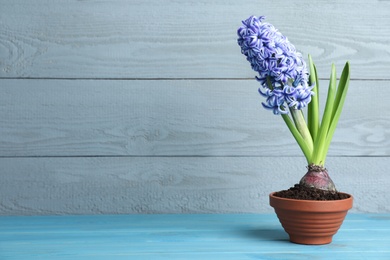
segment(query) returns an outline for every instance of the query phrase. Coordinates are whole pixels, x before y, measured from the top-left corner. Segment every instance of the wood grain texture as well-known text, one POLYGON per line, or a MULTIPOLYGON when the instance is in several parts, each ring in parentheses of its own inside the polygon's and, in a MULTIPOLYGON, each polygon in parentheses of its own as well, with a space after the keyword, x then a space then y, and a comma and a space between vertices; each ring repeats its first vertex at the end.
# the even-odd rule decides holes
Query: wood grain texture
POLYGON ((367 1, 311 1, 307 0, 297 3, 278 0, 265 2, 247 0, 243 1, 226 0, 206 1, 141 0, 137 1, 117 0, 82 1, 70 0, 58 2, 43 0, 30 1, 22 0, 7 1, 0 0, 0 77, 91 78, 238 78, 253 77, 254 74, 241 54, 236 42, 236 30, 240 25, 240 21, 253 14, 267 16, 269 21, 288 37, 305 56, 310 52, 316 62, 320 73, 327 71, 333 61, 339 68, 349 59, 353 67, 352 77, 356 79, 389 79, 390 61, 390 32, 388 28, 390 21, 390 2, 377 0, 367 1))
MULTIPOLYGON (((152 80, 148 81, 72 80, 2 80, 0 100, 0 156, 120 156, 124 155, 141 156, 278 156, 282 150, 284 156, 300 156, 301 152, 281 118, 262 108, 261 103, 264 99, 257 93, 258 83, 254 80, 152 80)), ((387 99, 390 95, 390 81, 352 81, 344 110, 328 156, 390 156, 390 119, 388 113, 377 113, 390 110, 390 105, 387 99), (383 94, 367 103, 365 98, 368 87, 383 94)), ((323 86, 326 90, 328 82, 324 81, 323 86)))
POLYGON ((168 215, 72 216, 11 217, 0 217, 0 258, 17 260, 32 259, 90 259, 94 260, 105 259, 241 259, 316 259, 320 260, 331 259, 370 259, 385 260, 390 258, 390 228, 388 224, 390 218, 389 214, 348 214, 343 224, 331 243, 320 247, 299 245, 288 242, 288 237, 282 228, 274 214, 260 214, 178 215, 168 215))
MULTIPOLYGON (((328 78, 331 62, 335 62, 339 73, 346 60, 350 60, 353 78, 346 104, 329 153, 328 168, 346 173, 334 178, 340 189, 354 193, 356 201, 354 210, 358 212, 390 212, 385 191, 390 179, 385 175, 390 156, 390 120, 389 116, 390 68, 390 2, 377 0, 367 1, 294 1, 172 0, 74 0, 54 1, 0 0, 0 215, 135 213, 187 213, 270 212, 267 199, 268 192, 289 187, 303 175, 305 162, 298 147, 283 122, 262 108, 253 72, 236 44, 236 30, 242 20, 253 14, 266 16, 305 55, 312 54, 321 78, 328 78)), ((325 80, 322 84, 322 98, 327 85, 325 80)))
MULTIPOLYGON (((268 193, 288 188, 297 183, 306 171, 304 158, 250 157, 182 157, 104 158, 81 158, 10 158, 0 159, 1 170, 0 215, 46 215, 69 214, 120 214, 157 213, 237 213, 248 212, 257 213, 272 212, 268 199, 268 193)), ((351 212, 390 212, 389 195, 386 191, 390 184, 390 180, 386 174, 389 162, 389 158, 355 158, 345 157, 329 160, 328 166, 329 172, 340 191, 351 193, 354 197, 354 206, 351 212)))

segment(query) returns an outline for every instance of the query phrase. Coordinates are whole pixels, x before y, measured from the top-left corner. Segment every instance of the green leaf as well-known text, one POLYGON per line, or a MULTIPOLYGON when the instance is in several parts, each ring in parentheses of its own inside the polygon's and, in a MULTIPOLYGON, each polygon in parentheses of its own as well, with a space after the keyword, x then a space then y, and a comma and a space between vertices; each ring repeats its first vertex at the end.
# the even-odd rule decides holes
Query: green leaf
POLYGON ((342 109, 346 94, 348 89, 350 77, 350 68, 349 63, 348 61, 345 65, 340 78, 335 100, 335 104, 336 104, 333 109, 332 116, 333 120, 334 120, 336 112, 340 109, 340 114, 342 109))
POLYGON ((335 101, 335 105, 332 112, 332 119, 328 132, 325 144, 324 150, 327 152, 329 148, 332 139, 340 117, 343 108, 347 93, 349 85, 350 77, 350 69, 349 62, 347 62, 344 67, 342 74, 340 78, 336 96, 335 101))
POLYGON ((326 155, 327 151, 324 150, 324 148, 328 134, 330 122, 332 121, 333 108, 335 99, 336 87, 337 81, 335 65, 332 64, 330 79, 328 90, 327 98, 324 112, 319 130, 319 133, 315 141, 312 162, 317 165, 323 165, 326 155))
POLYGON ((311 85, 315 84, 314 89, 313 87, 314 96, 312 96, 312 99, 308 106, 308 118, 307 118, 309 130, 314 142, 314 140, 316 140, 318 132, 319 126, 319 116, 318 118, 319 112, 319 82, 315 65, 312 60, 311 55, 308 56, 309 62, 310 73, 309 84, 311 85))

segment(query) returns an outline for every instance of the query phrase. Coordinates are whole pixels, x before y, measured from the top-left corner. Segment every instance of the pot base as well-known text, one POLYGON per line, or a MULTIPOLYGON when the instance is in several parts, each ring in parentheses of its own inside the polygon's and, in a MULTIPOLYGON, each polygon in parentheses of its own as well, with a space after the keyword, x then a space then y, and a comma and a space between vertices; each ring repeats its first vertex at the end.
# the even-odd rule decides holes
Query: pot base
POLYGON ((315 245, 328 244, 332 242, 333 235, 336 234, 342 223, 348 211, 352 206, 353 199, 351 195, 347 194, 349 198, 341 200, 325 201, 298 200, 282 198, 275 196, 273 192, 270 195, 270 204, 274 209, 284 229, 289 235, 291 242, 300 244, 315 245))
POLYGON ((332 241, 333 234, 332 236, 322 237, 311 237, 295 236, 291 236, 290 234, 290 242, 298 244, 311 245, 319 245, 330 244, 332 241))

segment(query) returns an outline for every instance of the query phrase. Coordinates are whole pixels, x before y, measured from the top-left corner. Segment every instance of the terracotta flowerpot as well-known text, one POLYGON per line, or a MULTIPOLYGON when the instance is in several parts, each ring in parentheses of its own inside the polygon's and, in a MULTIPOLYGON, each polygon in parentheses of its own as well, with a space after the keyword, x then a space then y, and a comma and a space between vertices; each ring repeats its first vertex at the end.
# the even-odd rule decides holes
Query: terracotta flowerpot
POLYGON ((301 244, 318 245, 331 243, 333 235, 338 231, 346 215, 348 210, 352 208, 353 198, 349 193, 349 198, 341 200, 324 201, 302 200, 288 199, 275 196, 272 192, 269 196, 270 198, 270 204, 274 209, 284 229, 289 235, 291 242, 301 244))

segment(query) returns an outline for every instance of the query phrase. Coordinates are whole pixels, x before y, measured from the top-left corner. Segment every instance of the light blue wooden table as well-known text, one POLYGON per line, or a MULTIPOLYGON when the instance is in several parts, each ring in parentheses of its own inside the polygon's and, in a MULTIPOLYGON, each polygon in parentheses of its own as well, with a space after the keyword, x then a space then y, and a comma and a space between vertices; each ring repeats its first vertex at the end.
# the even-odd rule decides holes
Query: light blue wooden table
POLYGON ((271 214, 261 215, 256 214, 228 215, 106 215, 84 216, 38 216, 0 217, 0 260, 19 259, 23 260, 38 259, 188 259, 355 259, 390 259, 390 214, 349 214, 330 245, 318 246, 307 246, 290 243, 287 236, 282 229, 275 215, 271 214))

